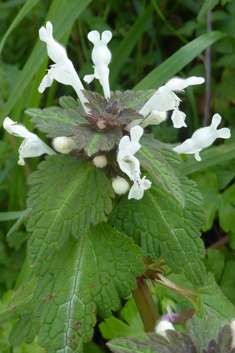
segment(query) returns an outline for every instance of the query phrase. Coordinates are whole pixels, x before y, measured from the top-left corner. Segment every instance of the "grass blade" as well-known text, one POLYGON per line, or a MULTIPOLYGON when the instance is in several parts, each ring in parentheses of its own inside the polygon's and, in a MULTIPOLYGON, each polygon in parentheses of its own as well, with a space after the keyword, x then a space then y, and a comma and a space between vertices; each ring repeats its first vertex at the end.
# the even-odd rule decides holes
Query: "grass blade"
MULTIPOLYGON (((8 115, 12 108, 16 103, 22 92, 27 86, 30 82, 40 66, 46 58, 47 54, 45 47, 45 44, 38 40, 30 56, 21 72, 9 98, 9 99, 5 105, 0 119, 0 123, 2 123, 3 119, 8 115)), ((54 35, 57 40, 60 40, 63 35, 68 29, 75 20, 85 8, 92 0, 80 0, 79 2, 72 0, 67 0, 59 9, 53 21, 54 35)), ((52 20, 52 15, 49 9, 50 16, 46 18, 52 20)))
MULTIPOLYGON (((40 0, 28 0, 17 15, 12 23, 3 37, 0 43, 0 55, 1 53, 3 48, 6 41, 8 37, 15 28, 21 21, 31 10, 38 2, 40 0)), ((5 5, 7 5, 6 3, 5 5)), ((2 11, 2 8, 1 9, 2 11)))
POLYGON ((207 169, 214 165, 231 159, 235 157, 235 142, 233 142, 233 143, 211 148, 207 150, 202 151, 200 154, 202 159, 200 162, 196 161, 194 157, 190 155, 187 161, 188 162, 183 162, 183 163, 179 168, 181 174, 185 175, 189 175, 195 172, 202 171, 200 170, 207 169))
POLYGON ((211 45, 220 39, 227 37, 228 35, 222 32, 218 31, 215 31, 202 35, 189 43, 185 45, 181 48, 174 54, 170 58, 166 60, 156 68, 134 87, 134 91, 149 89, 157 89, 189 63, 198 55, 209 46, 211 45))

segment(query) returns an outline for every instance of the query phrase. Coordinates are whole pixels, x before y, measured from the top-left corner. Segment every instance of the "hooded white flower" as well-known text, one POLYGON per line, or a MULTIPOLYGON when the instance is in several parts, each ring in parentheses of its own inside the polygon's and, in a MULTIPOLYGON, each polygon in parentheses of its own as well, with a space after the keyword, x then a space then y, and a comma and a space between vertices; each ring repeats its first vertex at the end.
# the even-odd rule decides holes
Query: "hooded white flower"
POLYGON ((20 146, 19 149, 19 159, 18 164, 21 165, 25 165, 24 158, 32 157, 36 157, 41 155, 45 153, 50 155, 57 154, 48 146, 36 135, 28 131, 24 126, 17 124, 17 122, 13 122, 8 116, 4 121, 3 126, 9 133, 15 136, 24 138, 24 140, 20 146))
POLYGON ((217 130, 217 128, 220 123, 222 118, 219 114, 215 114, 212 118, 211 125, 207 127, 201 128, 194 132, 191 138, 186 140, 180 145, 172 149, 181 155, 182 153, 189 154, 195 154, 196 160, 201 161, 201 156, 200 158, 199 152, 203 149, 210 146, 218 138, 222 138, 227 139, 231 136, 230 129, 224 128, 217 130))
POLYGON ((166 320, 162 320, 158 322, 155 328, 155 332, 159 334, 164 337, 167 337, 166 331, 169 330, 175 330, 173 324, 166 320))
POLYGON ((130 191, 128 195, 128 199, 132 199, 133 198, 137 200, 140 200, 144 195, 144 191, 150 188, 152 183, 147 179, 146 180, 146 176, 145 176, 141 179, 140 177, 136 179, 133 185, 130 190, 130 191))
POLYGON ((151 182, 144 178, 140 179, 140 164, 138 159, 134 155, 141 147, 139 140, 143 134, 143 128, 139 126, 136 126, 130 129, 130 139, 128 135, 121 138, 119 145, 119 149, 118 153, 117 158, 120 168, 134 183, 134 184, 130 190, 128 197, 128 199, 134 198, 138 200, 142 198, 145 190, 149 189, 151 186, 151 182))
POLYGON ((184 112, 179 111, 179 105, 181 100, 179 98, 174 92, 183 92, 185 88, 191 85, 196 85, 201 84, 205 81, 204 78, 194 76, 187 79, 184 79, 176 77, 168 81, 165 85, 160 87, 155 93, 146 103, 139 112, 141 114, 146 118, 154 109, 160 112, 165 111, 174 110, 171 117, 173 124, 175 128, 179 128, 183 126, 186 127, 185 118, 186 116, 184 112))
POLYGON ((110 98, 109 75, 109 70, 108 66, 111 60, 111 53, 107 46, 112 37, 112 33, 106 30, 102 33, 101 38, 98 31, 95 30, 88 33, 88 38, 94 45, 92 52, 92 60, 94 64, 94 75, 86 75, 83 79, 89 84, 94 78, 98 78, 103 88, 104 94, 106 98, 110 98))
MULTIPOLYGON (((87 101, 81 91, 84 88, 76 72, 72 63, 68 58, 65 48, 60 44, 53 38, 53 27, 51 22, 47 22, 46 27, 41 27, 39 31, 39 36, 42 41, 46 42, 48 55, 55 64, 51 66, 46 75, 43 79, 38 89, 41 94, 46 88, 51 86, 54 79, 59 82, 66 85, 71 85, 75 90, 80 100, 83 104, 87 101)), ((87 108, 83 105, 86 112, 87 108)))

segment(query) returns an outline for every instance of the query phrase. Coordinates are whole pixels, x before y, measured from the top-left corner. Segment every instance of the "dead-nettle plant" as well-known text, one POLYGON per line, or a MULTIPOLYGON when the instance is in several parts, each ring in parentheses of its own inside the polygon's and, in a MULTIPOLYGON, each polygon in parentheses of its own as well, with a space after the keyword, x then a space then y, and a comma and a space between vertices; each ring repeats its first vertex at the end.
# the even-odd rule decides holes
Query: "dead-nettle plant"
MULTIPOLYGON (((181 78, 175 77, 156 90, 115 92, 110 91, 108 66, 112 56, 107 46, 112 36, 111 31, 104 31, 101 35, 96 31, 89 32, 88 38, 93 44, 92 57, 94 73, 83 78, 88 84, 94 79, 99 79, 105 96, 85 90, 64 47, 54 40, 52 23, 47 22, 46 28, 42 27, 39 32, 40 39, 46 43, 49 56, 53 63, 38 88, 41 93, 55 80, 63 84, 73 86, 79 99, 61 97, 59 101, 61 107, 52 107, 44 109, 28 109, 27 114, 32 117, 35 127, 53 139, 51 149, 36 135, 8 117, 4 122, 4 127, 10 134, 24 138, 19 150, 19 165, 25 165, 25 158, 48 154, 45 159, 29 177, 29 184, 33 186, 28 195, 27 231, 32 233, 28 243, 28 261, 34 269, 34 277, 15 295, 11 309, 11 318, 19 319, 9 336, 12 344, 25 338, 27 342, 31 342, 35 334, 39 334, 39 344, 52 352, 81 352, 83 344, 91 341, 97 314, 104 319, 120 308, 120 298, 126 298, 132 293, 147 332, 153 331, 159 318, 158 313, 147 284, 147 279, 161 284, 188 298, 200 315, 212 315, 230 318, 235 315, 234 308, 225 298, 210 275, 206 276, 203 260, 205 252, 199 229, 204 223, 203 203, 193 181, 181 176, 177 169, 181 161, 180 153, 195 154, 195 159, 200 160, 199 152, 213 143, 217 137, 230 138, 230 132, 228 128, 217 129, 222 118, 217 114, 213 116, 211 125, 198 130, 181 145, 174 147, 157 140, 144 131, 144 127, 153 124, 158 125, 167 118, 167 112, 172 110, 171 119, 175 128, 187 126, 185 120, 186 115, 179 109, 180 99, 175 92, 183 92, 188 86, 202 84, 205 80, 200 77, 181 78), (183 288, 166 278, 166 269, 178 274, 183 272, 191 283, 199 289, 191 290, 183 288), (222 300, 225 306, 217 310, 216 303, 222 300), (211 300, 212 293, 220 297, 211 300)), ((170 335, 172 343, 179 336, 170 335)), ((167 339, 160 341, 163 346, 167 339)))

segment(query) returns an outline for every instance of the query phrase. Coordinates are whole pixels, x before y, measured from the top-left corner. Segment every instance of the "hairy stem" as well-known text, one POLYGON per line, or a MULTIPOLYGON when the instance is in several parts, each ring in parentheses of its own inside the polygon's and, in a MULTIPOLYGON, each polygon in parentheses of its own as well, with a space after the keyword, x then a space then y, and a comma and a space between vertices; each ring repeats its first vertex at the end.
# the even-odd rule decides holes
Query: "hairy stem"
POLYGON ((159 320, 159 315, 156 306, 154 302, 148 286, 146 282, 143 278, 138 278, 137 281, 137 287, 136 289, 132 291, 133 296, 139 312, 145 328, 146 332, 153 332, 156 325, 157 320, 159 320))

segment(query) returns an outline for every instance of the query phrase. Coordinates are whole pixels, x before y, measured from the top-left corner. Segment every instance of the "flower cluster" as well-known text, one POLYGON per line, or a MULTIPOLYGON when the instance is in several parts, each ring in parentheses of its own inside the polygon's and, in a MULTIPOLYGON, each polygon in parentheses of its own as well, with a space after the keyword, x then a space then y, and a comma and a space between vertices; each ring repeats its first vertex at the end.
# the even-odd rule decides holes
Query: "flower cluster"
MULTIPOLYGON (((68 58, 65 48, 53 38, 53 28, 51 23, 47 22, 45 27, 41 27, 39 31, 39 38, 47 44, 48 55, 54 63, 50 68, 41 83, 38 90, 42 93, 46 88, 51 86, 54 80, 66 85, 71 85, 77 93, 84 111, 87 124, 78 126, 79 131, 75 137, 60 136, 54 139, 53 144, 54 149, 60 153, 68 153, 79 148, 79 135, 92 133, 96 130, 106 135, 110 143, 110 151, 118 144, 115 172, 118 165, 124 176, 116 175, 112 180, 113 190, 119 195, 125 194, 129 190, 128 199, 134 198, 138 200, 142 198, 145 190, 151 188, 151 182, 145 176, 141 178, 140 162, 135 155, 141 147, 140 139, 144 132, 143 128, 151 124, 158 125, 167 118, 167 113, 172 110, 171 119, 175 128, 186 127, 186 114, 179 110, 180 99, 175 92, 183 92, 188 86, 202 84, 205 79, 200 77, 192 77, 185 79, 174 77, 156 91, 139 111, 132 108, 123 108, 110 90, 109 83, 109 70, 108 66, 111 60, 111 53, 107 46, 113 35, 110 31, 104 31, 101 35, 96 31, 91 31, 88 35, 88 39, 93 43, 92 58, 94 65, 94 74, 84 76, 84 80, 89 83, 95 78, 99 80, 104 92, 104 98, 98 95, 91 92, 85 91, 72 63, 68 58), (94 97, 103 109, 97 110, 97 104, 92 105, 91 101, 94 97), (123 176, 128 177, 133 184, 130 189, 129 183, 123 176), (111 102, 112 94, 115 99, 111 102), (114 136, 118 142, 113 141, 114 136)), ((192 137, 172 150, 178 153, 194 154, 196 159, 200 162, 199 152, 213 143, 217 137, 226 139, 230 137, 230 130, 226 128, 217 130, 222 118, 216 113, 212 119, 211 125, 197 130, 192 137)), ((4 122, 4 128, 11 134, 25 138, 19 149, 19 164, 24 166, 24 158, 56 153, 39 138, 24 127, 7 118, 4 122)), ((93 164, 99 168, 105 168, 108 163, 106 155, 99 152, 93 159, 93 164)))

